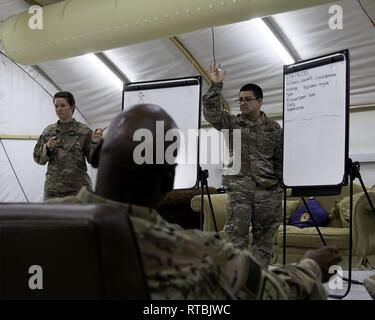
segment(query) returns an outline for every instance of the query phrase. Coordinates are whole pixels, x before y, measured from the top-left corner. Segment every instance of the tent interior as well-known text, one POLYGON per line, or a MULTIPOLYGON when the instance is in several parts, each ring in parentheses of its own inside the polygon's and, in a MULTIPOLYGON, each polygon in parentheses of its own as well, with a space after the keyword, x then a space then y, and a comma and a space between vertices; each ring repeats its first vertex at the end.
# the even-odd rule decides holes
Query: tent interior
MULTIPOLYGON (((122 109, 122 83, 136 82, 199 76, 203 78, 202 95, 210 85, 204 70, 215 60, 226 70, 223 92, 223 98, 231 113, 237 115, 240 111, 235 101, 241 86, 252 81, 263 87, 264 95, 262 110, 271 118, 282 124, 283 110, 283 65, 286 64, 255 26, 254 19, 239 21, 200 29, 192 27, 189 32, 175 34, 171 33, 163 37, 99 51, 87 51, 81 55, 29 64, 16 63, 9 55, 0 32, 0 174, 2 185, 0 192, 0 203, 42 202, 46 166, 37 165, 33 159, 33 149, 39 136, 45 127, 57 121, 51 95, 60 90, 73 92, 77 102, 75 119, 86 124, 92 129, 106 127, 122 109), (114 80, 103 68, 102 64, 118 77, 114 80)), ((258 16, 268 23, 297 62, 346 49, 350 51, 350 107, 349 154, 351 159, 360 163, 364 184, 369 188, 375 185, 375 30, 373 22, 375 18, 375 0, 344 0, 334 2, 328 1, 296 10, 286 9, 281 12, 267 16, 258 16), (342 8, 342 28, 330 29, 329 21, 333 14, 330 9, 333 5, 342 8)), ((11 17, 26 11, 33 5, 39 5, 44 8, 62 2, 58 0, 0 0, 0 21, 4 23, 11 17)), ((221 169, 207 166, 210 172, 209 185, 217 188, 221 187, 221 169)), ((201 115, 201 125, 204 130, 210 130, 210 124, 201 115)), ((95 184, 95 170, 88 165, 89 174, 95 184)))

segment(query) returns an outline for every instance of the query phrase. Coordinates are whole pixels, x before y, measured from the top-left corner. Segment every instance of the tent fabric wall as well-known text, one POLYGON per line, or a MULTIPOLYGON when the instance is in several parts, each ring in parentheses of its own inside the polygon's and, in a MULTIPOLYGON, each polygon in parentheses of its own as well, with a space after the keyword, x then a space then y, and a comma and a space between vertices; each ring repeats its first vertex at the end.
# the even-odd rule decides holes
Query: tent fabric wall
POLYGON ((22 191, 12 170, 12 167, 1 145, 0 148, 0 174, 2 186, 0 194, 0 202, 27 202, 26 198, 22 193, 22 191))
POLYGON ((51 79, 55 79, 55 83, 64 90, 70 91, 75 95, 77 106, 84 116, 87 121, 87 125, 92 129, 99 128, 103 128, 108 125, 111 120, 121 111, 122 105, 122 91, 118 88, 101 73, 97 69, 90 59, 85 56, 77 57, 44 63, 39 65, 43 70, 51 79))
MULTIPOLYGON (((269 46, 265 39, 261 37, 255 28, 252 20, 239 23, 215 28, 215 47, 216 59, 226 71, 223 90, 223 94, 230 106, 232 113, 240 113, 239 107, 234 101, 237 96, 241 87, 247 83, 253 82, 259 84, 264 90, 263 109, 267 114, 271 114, 281 112, 282 104, 282 91, 280 85, 282 82, 282 72, 283 61, 270 50, 269 46), (235 51, 235 55, 230 53, 235 51)), ((212 43, 211 29, 207 29, 197 32, 181 35, 179 38, 202 65, 207 66, 213 62, 212 43)))
POLYGON ((0 193, 0 202, 42 202, 43 198, 43 188, 45 172, 47 167, 38 165, 33 161, 33 150, 36 142, 32 140, 22 141, 24 140, 3 140, 2 142, 10 161, 5 156, 5 151, 0 147, 1 160, 0 175, 2 178, 2 185, 6 187, 0 193), (13 169, 10 167, 12 163, 13 169))
POLYGON ((12 15, 17 14, 26 10, 30 7, 30 5, 24 1, 20 0, 1 0, 0 5, 0 22, 5 20, 7 18, 12 15))
POLYGON ((0 101, 0 131, 2 135, 6 134, 19 135, 39 135, 48 123, 49 124, 56 119, 52 102, 51 97, 43 91, 38 84, 30 79, 26 73, 25 73, 4 56, 0 55, 0 96, 2 97, 0 101))
MULTIPOLYGON (((192 63, 186 59, 183 58, 181 53, 167 37, 160 39, 132 45, 116 49, 105 51, 105 53, 112 62, 128 77, 130 81, 148 81, 160 79, 167 79, 193 76, 198 75, 192 63)), ((204 89, 207 89, 206 83, 204 83, 205 87, 204 89)))
MULTIPOLYGON (((350 116, 350 130, 349 149, 351 155, 358 155, 371 154, 375 155, 375 130, 374 126, 375 120, 375 111, 364 112, 352 113, 350 116)), ((375 161, 375 158, 372 160, 375 161)))

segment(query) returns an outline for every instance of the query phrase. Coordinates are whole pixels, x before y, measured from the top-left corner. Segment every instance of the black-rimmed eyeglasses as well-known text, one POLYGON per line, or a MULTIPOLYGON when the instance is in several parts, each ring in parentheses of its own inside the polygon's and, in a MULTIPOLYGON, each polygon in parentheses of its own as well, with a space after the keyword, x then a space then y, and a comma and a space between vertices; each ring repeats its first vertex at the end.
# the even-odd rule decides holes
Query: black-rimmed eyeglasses
POLYGON ((245 97, 240 97, 236 99, 235 98, 235 102, 239 104, 244 103, 249 103, 254 100, 259 100, 255 98, 245 97))

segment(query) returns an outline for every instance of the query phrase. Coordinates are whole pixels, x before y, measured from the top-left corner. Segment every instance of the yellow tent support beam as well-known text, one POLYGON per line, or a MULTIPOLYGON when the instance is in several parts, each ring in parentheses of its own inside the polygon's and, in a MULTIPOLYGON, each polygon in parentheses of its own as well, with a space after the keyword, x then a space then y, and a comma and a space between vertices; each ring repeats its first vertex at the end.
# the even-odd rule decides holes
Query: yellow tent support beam
POLYGON ((39 139, 39 135, 14 135, 2 134, 4 135, 0 135, 0 139, 5 140, 37 140, 39 139))

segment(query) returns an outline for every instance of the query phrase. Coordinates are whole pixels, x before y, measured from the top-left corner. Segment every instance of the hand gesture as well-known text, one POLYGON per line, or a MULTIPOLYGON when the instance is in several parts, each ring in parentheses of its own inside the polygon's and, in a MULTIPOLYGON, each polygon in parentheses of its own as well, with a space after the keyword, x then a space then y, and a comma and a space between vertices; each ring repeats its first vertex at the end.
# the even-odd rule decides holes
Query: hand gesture
POLYGON ((320 266, 322 273, 322 282, 327 282, 329 279, 333 274, 329 274, 329 270, 330 266, 334 265, 341 261, 341 257, 338 252, 338 248, 331 246, 327 247, 322 247, 318 249, 313 250, 309 250, 305 253, 304 258, 314 259, 313 260, 320 266))
POLYGON ((210 66, 209 64, 208 75, 210 79, 213 83, 222 83, 224 79, 225 75, 225 71, 222 69, 220 64, 211 64, 210 66))
POLYGON ((54 150, 52 149, 56 148, 58 141, 57 143, 57 138, 58 137, 54 136, 50 138, 49 139, 46 144, 47 148, 51 150, 54 150))
POLYGON ((98 128, 94 130, 91 136, 91 141, 94 143, 99 143, 102 137, 103 133, 106 128, 102 129, 100 128, 98 128))

